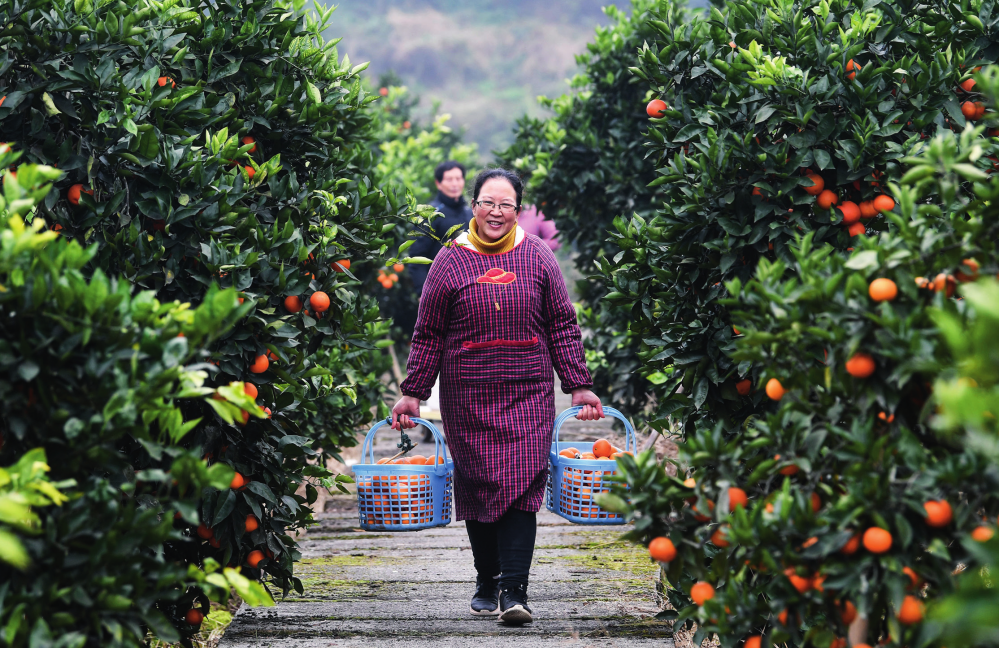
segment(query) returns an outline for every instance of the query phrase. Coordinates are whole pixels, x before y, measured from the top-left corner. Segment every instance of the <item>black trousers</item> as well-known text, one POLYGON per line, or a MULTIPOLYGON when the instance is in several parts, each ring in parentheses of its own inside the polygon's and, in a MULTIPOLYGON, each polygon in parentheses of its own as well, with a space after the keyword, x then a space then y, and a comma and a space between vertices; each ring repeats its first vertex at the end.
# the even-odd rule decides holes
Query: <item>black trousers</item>
POLYGON ((488 523, 466 520, 466 528, 472 549, 475 569, 481 579, 494 579, 499 575, 500 588, 507 589, 516 586, 527 586, 536 538, 537 522, 536 513, 510 509, 496 522, 488 523))

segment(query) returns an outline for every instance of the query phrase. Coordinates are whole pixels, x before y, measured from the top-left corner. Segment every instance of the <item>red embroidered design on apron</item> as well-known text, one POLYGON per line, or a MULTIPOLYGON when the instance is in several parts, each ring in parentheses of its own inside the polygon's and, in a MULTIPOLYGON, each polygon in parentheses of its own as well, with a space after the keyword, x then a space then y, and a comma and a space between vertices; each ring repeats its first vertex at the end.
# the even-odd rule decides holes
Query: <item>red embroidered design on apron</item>
MULTIPOLYGON (((512 272, 505 271, 498 268, 492 268, 476 279, 476 282, 482 284, 491 284, 499 287, 499 292, 501 295, 505 287, 516 280, 516 275, 512 272)), ((498 296, 494 294, 494 303, 498 311, 501 310, 498 300, 498 296)))

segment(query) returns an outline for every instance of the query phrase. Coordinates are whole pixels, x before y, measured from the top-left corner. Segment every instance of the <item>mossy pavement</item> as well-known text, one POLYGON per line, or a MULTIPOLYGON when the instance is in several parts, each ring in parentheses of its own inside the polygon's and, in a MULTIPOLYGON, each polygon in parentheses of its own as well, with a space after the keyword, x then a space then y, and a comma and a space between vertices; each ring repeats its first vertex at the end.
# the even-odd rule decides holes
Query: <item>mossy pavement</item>
MULTIPOLYGON (((467 612, 475 577, 469 545, 463 522, 414 533, 370 533, 359 530, 355 498, 341 495, 328 500, 325 512, 317 514, 318 523, 301 542, 303 558, 295 571, 304 583, 304 595, 292 595, 273 608, 241 608, 219 645, 225 648, 295 648, 373 646, 449 647, 536 646, 672 646, 668 624, 653 619, 659 610, 655 602, 656 568, 643 549, 619 540, 623 527, 573 525, 542 508, 540 517, 529 595, 536 622, 519 628, 502 626, 493 618, 474 618, 467 612)), ((584 423, 573 420, 563 432, 570 439, 590 439, 611 433, 609 422, 584 423)), ((387 456, 398 440, 389 429, 377 439, 376 456, 387 456)), ((560 396, 558 405, 567 405, 560 396)))

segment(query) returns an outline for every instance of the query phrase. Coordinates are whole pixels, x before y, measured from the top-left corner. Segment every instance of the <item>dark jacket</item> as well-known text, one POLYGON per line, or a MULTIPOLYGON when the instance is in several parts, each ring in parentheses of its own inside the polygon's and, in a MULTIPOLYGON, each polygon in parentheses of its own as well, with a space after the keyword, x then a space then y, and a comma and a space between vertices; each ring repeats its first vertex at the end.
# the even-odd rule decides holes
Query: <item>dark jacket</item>
MULTIPOLYGON (((435 218, 432 222, 433 229, 439 240, 427 235, 420 236, 408 251, 410 256, 420 256, 433 259, 442 248, 442 242, 454 239, 468 228, 468 224, 472 217, 472 210, 463 197, 455 200, 438 191, 437 195, 429 204, 435 207, 444 216, 435 218), (455 231, 445 240, 445 236, 452 227, 459 224, 463 227, 455 231)), ((414 264, 407 266, 417 291, 421 292, 429 270, 430 265, 418 265, 414 264)))

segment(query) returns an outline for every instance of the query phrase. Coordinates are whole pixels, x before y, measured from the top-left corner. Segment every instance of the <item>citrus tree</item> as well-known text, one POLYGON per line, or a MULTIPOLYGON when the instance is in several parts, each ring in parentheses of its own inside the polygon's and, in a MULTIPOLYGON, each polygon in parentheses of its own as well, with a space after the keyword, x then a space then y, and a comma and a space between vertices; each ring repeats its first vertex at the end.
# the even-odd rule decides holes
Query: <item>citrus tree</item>
MULTIPOLYGON (((997 429, 993 413, 999 405, 996 370, 999 365, 999 340, 996 335, 999 318, 995 306, 999 301, 999 284, 987 278, 978 282, 959 286, 958 291, 969 307, 958 312, 941 310, 935 313, 935 320, 951 354, 950 362, 945 363, 934 384, 934 399, 939 409, 933 421, 935 427, 956 442, 966 444, 986 457, 993 467, 999 463, 999 454, 996 450, 997 429)), ((996 519, 986 519, 961 541, 983 567, 964 571, 958 578, 957 592, 939 601, 928 610, 927 630, 941 643, 960 646, 984 645, 994 640, 999 624, 993 613, 999 601, 990 577, 999 566, 999 542, 996 535, 996 519)))
MULTIPOLYGON (((397 76, 389 72, 380 79, 379 95, 383 98, 376 105, 377 124, 374 128, 377 160, 376 173, 377 183, 394 203, 426 204, 437 194, 434 171, 441 162, 453 160, 465 165, 468 182, 465 188, 470 189, 478 159, 477 144, 463 142, 463 132, 449 127, 450 115, 438 113, 438 104, 433 105, 428 123, 423 123, 415 114, 421 99, 401 83, 397 76)), ((418 297, 411 275, 407 270, 406 250, 418 236, 434 236, 429 213, 425 216, 398 222, 390 235, 393 243, 389 246, 404 258, 392 261, 365 276, 365 287, 376 295, 381 312, 393 322, 392 340, 401 340, 412 336, 418 310, 418 297)))
MULTIPOLYGON (((638 519, 633 537, 649 543, 652 556, 661 561, 676 619, 700 623, 699 633, 718 633, 723 645, 773 643, 845 646, 847 628, 860 618, 867 642, 924 646, 939 639, 939 626, 923 623, 926 603, 954 593, 960 568, 975 571, 989 560, 977 543, 989 540, 997 511, 995 458, 976 450, 967 439, 938 435, 931 414, 939 403, 933 383, 953 365, 942 332, 953 342, 970 336, 962 320, 970 306, 956 292, 965 284, 969 295, 991 286, 979 279, 999 271, 998 180, 990 178, 997 146, 984 125, 961 123, 958 136, 947 129, 945 101, 933 135, 909 135, 879 174, 869 171, 857 197, 863 231, 841 232, 852 211, 843 200, 834 214, 824 214, 804 198, 770 221, 766 190, 752 210, 771 232, 795 221, 803 205, 810 215, 773 250, 761 251, 749 276, 734 271, 713 294, 714 318, 733 333, 716 336, 724 354, 703 363, 709 372, 727 363, 744 383, 733 385, 744 402, 708 410, 709 392, 694 390, 692 407, 703 407, 698 426, 689 420, 679 462, 688 474, 670 478, 650 454, 623 461, 630 502, 610 502, 638 519), (863 218, 870 197, 880 216, 863 218)), ((985 106, 995 106, 999 90, 999 69, 991 66, 965 84, 985 106)), ((853 15, 851 25, 876 24, 871 34, 891 34, 890 7, 883 14, 853 15)), ((973 63, 975 43, 951 44, 950 53, 973 63)), ((898 63, 907 80, 918 86, 922 67, 898 63)), ((661 216, 662 232, 681 231, 677 216, 661 216)), ((716 160, 718 138, 694 164, 716 160)), ((732 215, 724 229, 730 239, 738 222, 732 215)), ((715 22, 702 27, 707 35, 725 15, 715 12, 715 22)), ((680 169, 689 162, 679 153, 672 161, 680 169)), ((791 200, 802 183, 790 178, 791 200)), ((984 120, 994 120, 991 109, 982 109, 984 120)), ((784 193, 774 191, 768 199, 776 203, 784 193)), ((753 220, 737 231, 751 234, 753 220)), ((815 173, 805 188, 820 184, 815 173)))
POLYGON ((239 292, 238 321, 212 340, 208 386, 224 388, 232 382, 247 382, 246 413, 254 401, 269 412, 263 419, 247 413, 229 418, 203 399, 181 406, 185 419, 202 421, 182 442, 235 471, 238 489, 207 492, 198 507, 201 549, 183 551, 183 559, 195 563, 209 555, 222 563, 261 568, 282 591, 302 587, 291 575, 296 546, 288 532, 308 523, 317 487, 332 477, 322 464, 339 445, 354 443, 353 428, 371 416, 361 407, 339 408, 358 393, 379 389, 370 372, 349 371, 342 347, 373 349, 370 331, 380 314, 353 274, 387 251, 390 207, 373 180, 374 156, 369 142, 374 96, 365 90, 357 67, 320 36, 331 20, 332 9, 305 10, 303 1, 182 2, 57 0, 4 6, 0 76, 0 135, 22 147, 28 161, 56 166, 65 173, 40 205, 40 214, 60 234, 97 247, 83 272, 119 277, 163 302, 202 303, 214 285, 239 292), (366 384, 351 385, 350 374, 366 384), (306 498, 294 494, 304 484, 306 498))
MULTIPOLYGON (((257 417, 265 414, 239 389, 206 387, 209 349, 248 309, 239 307, 235 291, 210 290, 197 310, 179 302, 159 303, 152 291, 134 292, 128 281, 111 280, 98 269, 88 280, 84 272, 97 250, 47 230, 43 219, 30 217, 36 203, 45 199, 60 170, 28 164, 4 175, 0 216, 0 303, 7 314, 0 332, 0 393, 7 404, 0 457, 16 460, 0 477, 6 477, 4 508, 19 548, 9 566, 0 565, 0 637, 6 645, 141 646, 148 632, 174 642, 194 633, 210 599, 224 600, 233 586, 253 604, 272 603, 262 588, 232 570, 213 575, 175 560, 180 549, 198 550, 187 530, 199 524, 198 499, 205 492, 228 492, 235 472, 224 464, 207 467, 197 447, 182 446, 201 420, 187 418, 184 406, 196 401, 209 402, 230 421, 244 407, 257 417), (49 471, 54 483, 42 478, 38 471, 49 471)), ((9 168, 21 155, 0 151, 0 167, 9 168)))
POLYGON ((764 367, 741 364, 731 357, 737 333, 729 311, 718 301, 727 296, 725 281, 751 278, 760 260, 791 262, 790 244, 798 234, 813 233, 812 242, 846 251, 860 231, 877 232, 888 226, 880 208, 891 208, 892 196, 884 194, 887 181, 900 179, 903 158, 912 143, 978 119, 980 98, 969 74, 994 56, 988 48, 996 16, 992 2, 970 5, 952 20, 942 21, 953 7, 942 4, 775 1, 762 3, 732 2, 694 21, 666 2, 649 15, 655 37, 642 46, 635 73, 650 84, 659 103, 650 103, 648 139, 658 176, 653 183, 663 188, 661 210, 655 215, 621 220, 612 235, 620 252, 601 262, 610 301, 628 310, 633 330, 644 340, 640 355, 649 371, 674 372, 654 389, 658 405, 656 421, 663 428, 671 416, 689 433, 696 422, 723 421, 729 431, 767 404, 759 385, 764 367))
MULTIPOLYGON (((596 259, 607 257, 607 264, 616 265, 618 249, 607 241, 615 219, 637 215, 651 219, 663 197, 663 188, 649 185, 656 179, 655 168, 646 159, 648 151, 642 139, 648 123, 643 119, 645 103, 652 98, 652 90, 628 70, 639 64, 636 53, 644 41, 655 38, 655 30, 647 23, 649 9, 657 4, 651 0, 632 0, 630 14, 611 5, 603 9, 611 24, 596 29, 594 39, 576 61, 583 69, 572 81, 572 91, 555 99, 540 98, 542 106, 554 114, 544 119, 525 117, 518 121, 513 144, 498 154, 498 162, 521 173, 527 185, 528 199, 558 224, 561 241, 575 245, 575 264, 584 275, 594 274, 596 259)), ((587 343, 588 364, 594 376, 595 389, 610 402, 637 416, 645 407, 650 390, 648 376, 657 381, 665 376, 645 370, 636 354, 642 341, 630 329, 631 315, 602 299, 610 291, 603 283, 588 280, 577 286, 584 304, 579 317, 589 336, 587 343)))

